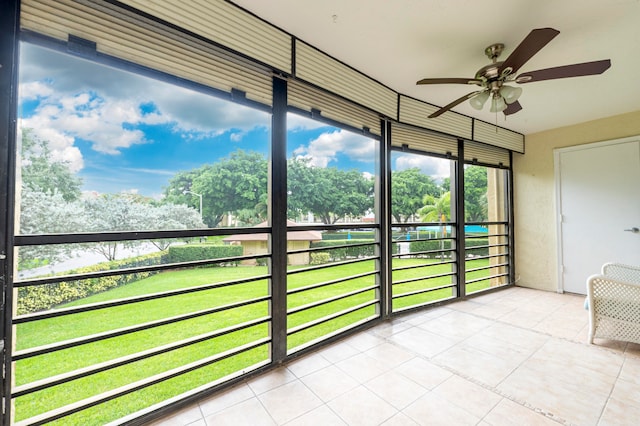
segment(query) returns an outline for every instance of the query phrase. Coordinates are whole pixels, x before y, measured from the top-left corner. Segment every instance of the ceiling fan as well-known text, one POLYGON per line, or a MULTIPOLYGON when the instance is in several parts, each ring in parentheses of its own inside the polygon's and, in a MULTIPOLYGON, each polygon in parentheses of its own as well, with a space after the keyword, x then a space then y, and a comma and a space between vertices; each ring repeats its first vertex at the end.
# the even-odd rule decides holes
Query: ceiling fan
POLYGON ((551 28, 533 29, 527 36, 516 48, 505 61, 496 61, 506 47, 501 43, 492 44, 485 49, 485 53, 493 62, 481 68, 476 73, 475 78, 426 78, 418 81, 417 85, 430 84, 468 84, 480 86, 480 90, 472 92, 455 100, 431 114, 428 118, 435 118, 466 100, 470 100, 470 105, 476 109, 481 110, 488 99, 491 98, 490 112, 502 112, 506 115, 514 114, 523 108, 518 101, 523 89, 506 84, 513 83, 521 84, 539 81, 600 74, 607 70, 611 65, 610 59, 555 67, 522 73, 516 77, 515 73, 531 58, 555 37, 559 34, 558 30, 551 28))

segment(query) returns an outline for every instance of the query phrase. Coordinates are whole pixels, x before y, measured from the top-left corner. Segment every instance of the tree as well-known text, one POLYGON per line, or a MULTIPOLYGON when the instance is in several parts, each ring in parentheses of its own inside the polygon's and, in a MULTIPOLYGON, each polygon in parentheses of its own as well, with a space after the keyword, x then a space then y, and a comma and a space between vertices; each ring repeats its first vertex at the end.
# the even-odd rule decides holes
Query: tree
POLYGON ((419 168, 411 168, 400 171, 393 171, 391 178, 391 212, 396 222, 407 222, 423 205, 423 199, 425 195, 437 196, 440 192, 438 186, 432 177, 421 173, 419 168))
POLYGON ((331 224, 346 216, 363 216, 374 207, 373 180, 365 177, 362 173, 356 170, 341 170, 334 167, 326 168, 312 166, 307 159, 294 158, 288 161, 288 217, 296 217, 310 211, 324 223, 331 224))
MULTIPOLYGON (((216 227, 222 219, 225 214, 238 212, 245 209, 254 210, 259 204, 264 202, 268 193, 268 162, 261 153, 239 150, 234 152, 227 158, 213 164, 208 164, 190 171, 179 173, 171 179, 169 185, 165 190, 165 199, 169 202, 177 202, 189 205, 194 205, 194 197, 185 190, 202 195, 202 204, 203 220, 209 227, 216 227)), ((200 202, 196 197, 195 202, 200 202)))
POLYGON ((446 192, 437 198, 431 195, 424 196, 423 201, 423 207, 419 209, 420 219, 424 222, 439 222, 448 221, 450 218, 451 205, 450 192, 446 192))
MULTIPOLYGON (((185 205, 179 205, 167 204, 156 206, 149 202, 140 202, 141 198, 131 194, 104 194, 84 200, 84 212, 88 219, 89 231, 94 232, 132 231, 193 229, 205 227, 200 219, 199 212, 185 205)), ((107 241, 90 245, 89 249, 104 256, 108 261, 116 260, 120 246, 130 248, 142 243, 138 241, 107 241)), ((174 241, 163 239, 151 240, 152 244, 160 250, 165 249, 174 241)))
MULTIPOLYGON (((53 233, 71 233, 87 229, 87 224, 81 201, 65 201, 61 193, 57 192, 50 194, 38 191, 33 191, 27 187, 22 191, 20 203, 22 207, 20 214, 20 233, 26 235, 53 233)), ((18 249, 18 261, 19 269, 27 269, 47 262, 54 263, 68 258, 72 252, 72 246, 56 244, 57 245, 31 246, 23 246, 18 249)))
POLYGON ((488 220, 487 190, 488 186, 487 181, 487 171, 486 167, 480 166, 466 166, 464 174, 465 178, 464 186, 465 220, 469 222, 482 222, 488 220))
POLYGON ((60 193, 65 201, 74 201, 80 198, 81 192, 82 180, 73 174, 69 167, 69 163, 64 161, 53 161, 52 155, 48 142, 38 138, 34 135, 32 129, 24 128, 22 132, 21 161, 21 169, 22 185, 24 189, 52 195, 56 193, 60 193))

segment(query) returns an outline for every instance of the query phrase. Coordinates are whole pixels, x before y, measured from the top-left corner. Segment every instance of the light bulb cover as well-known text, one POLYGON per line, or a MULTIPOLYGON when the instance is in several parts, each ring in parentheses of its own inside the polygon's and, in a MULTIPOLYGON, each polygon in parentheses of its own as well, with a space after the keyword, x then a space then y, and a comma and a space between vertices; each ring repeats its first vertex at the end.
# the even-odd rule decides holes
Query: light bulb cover
POLYGON ((507 107, 507 105, 503 97, 498 94, 495 94, 492 98, 490 112, 495 113, 504 111, 507 107))
POLYGON ((471 98, 469 102, 472 107, 478 110, 481 110, 488 99, 490 95, 490 91, 486 90, 485 91, 471 98))
POLYGON ((500 89, 499 93, 507 104, 511 104, 519 99, 522 93, 522 88, 503 85, 500 89))

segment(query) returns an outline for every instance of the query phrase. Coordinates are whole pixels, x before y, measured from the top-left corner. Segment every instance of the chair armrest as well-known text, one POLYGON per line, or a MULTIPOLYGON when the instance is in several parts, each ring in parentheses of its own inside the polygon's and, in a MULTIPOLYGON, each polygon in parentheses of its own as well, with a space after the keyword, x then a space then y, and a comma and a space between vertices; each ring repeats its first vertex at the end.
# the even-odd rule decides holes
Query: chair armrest
POLYGON ((626 282, 632 284, 640 285, 640 266, 636 266, 623 264, 619 263, 612 262, 606 263, 602 266, 602 275, 618 280, 626 282))

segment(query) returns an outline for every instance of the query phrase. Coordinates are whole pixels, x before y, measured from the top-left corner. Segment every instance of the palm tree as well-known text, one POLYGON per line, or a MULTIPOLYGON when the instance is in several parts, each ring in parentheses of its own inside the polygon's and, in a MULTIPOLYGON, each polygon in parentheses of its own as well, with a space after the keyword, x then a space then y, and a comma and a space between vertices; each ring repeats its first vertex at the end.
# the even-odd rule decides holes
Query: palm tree
POLYGON ((438 199, 430 195, 425 195, 423 199, 424 206, 417 211, 422 222, 441 222, 446 221, 450 216, 451 205, 450 196, 450 192, 444 192, 438 199))

